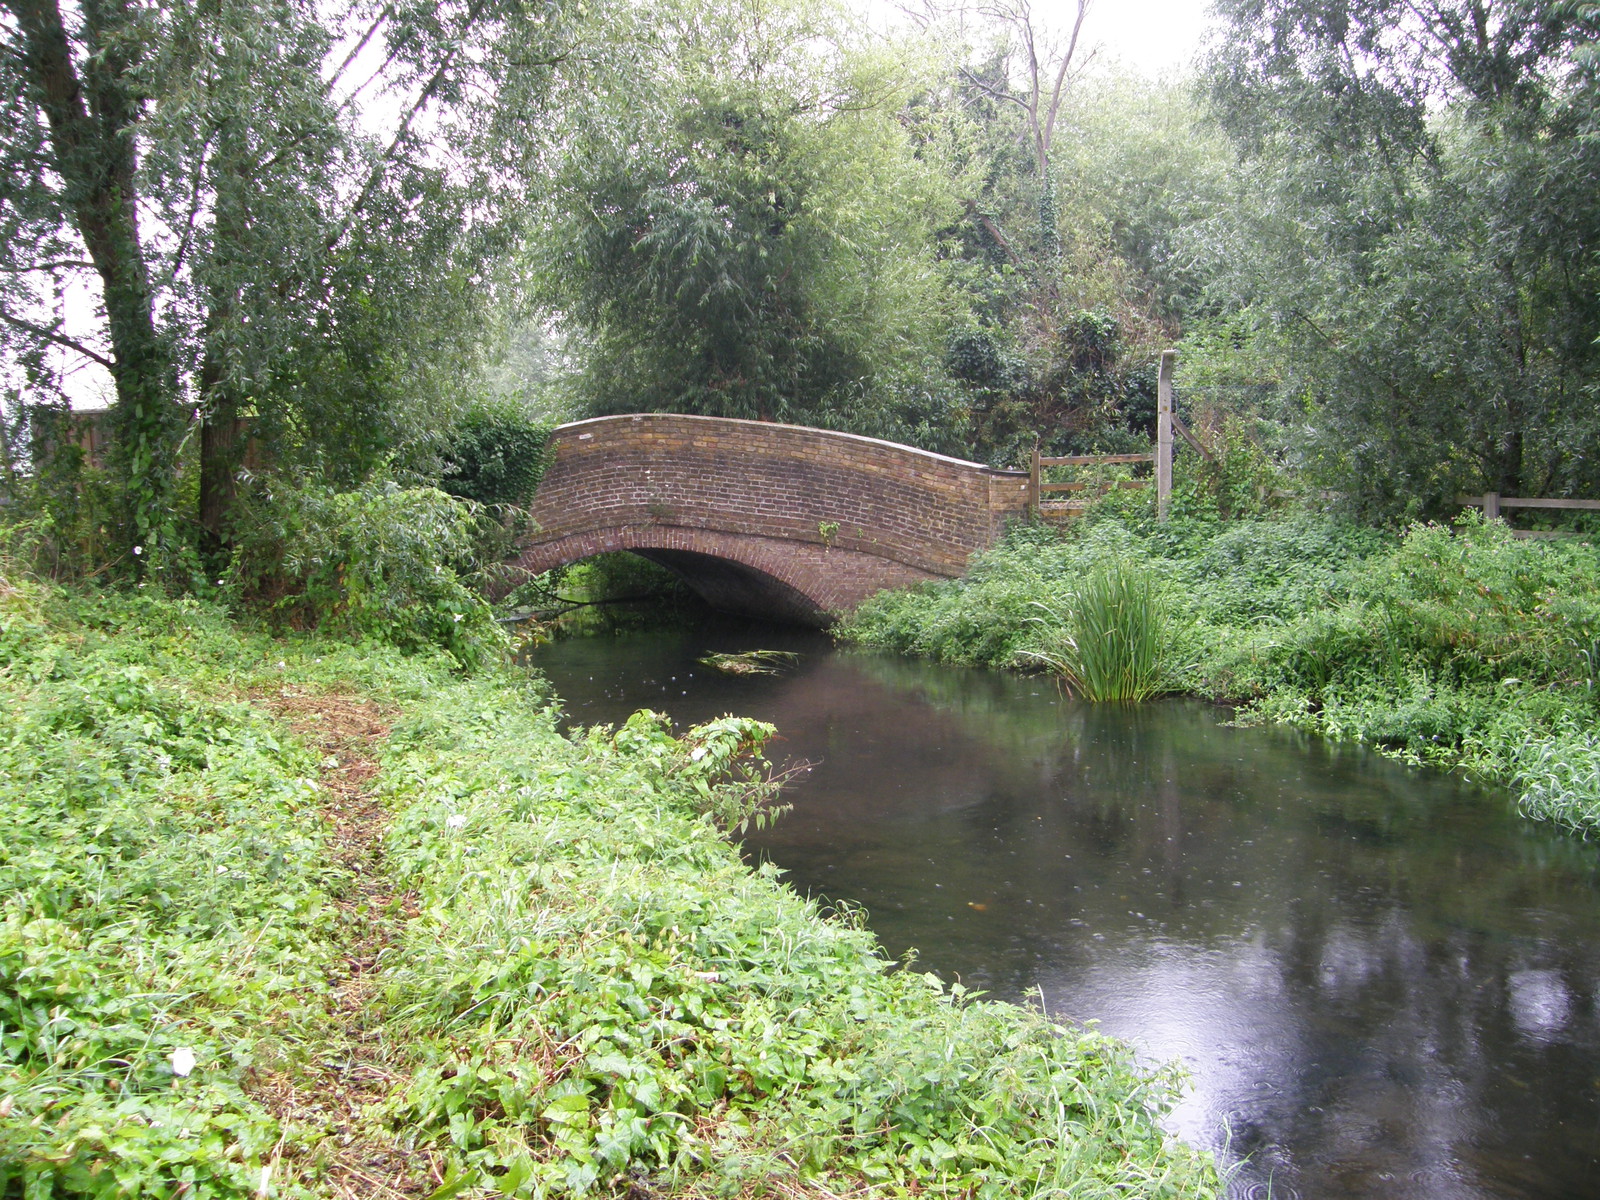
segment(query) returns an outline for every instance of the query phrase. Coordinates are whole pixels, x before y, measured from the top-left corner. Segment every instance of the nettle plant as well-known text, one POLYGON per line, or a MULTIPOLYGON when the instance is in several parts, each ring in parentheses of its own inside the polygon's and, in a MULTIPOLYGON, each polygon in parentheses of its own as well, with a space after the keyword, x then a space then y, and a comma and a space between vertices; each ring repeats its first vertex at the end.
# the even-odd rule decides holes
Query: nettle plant
POLYGON ((696 806, 722 833, 738 835, 749 829, 764 829, 790 807, 775 803, 788 772, 774 773, 764 754, 765 743, 777 733, 773 724, 729 715, 689 729, 681 738, 672 737, 670 717, 647 710, 639 710, 612 735, 608 727, 598 727, 590 736, 596 746, 609 742, 618 750, 657 763, 665 776, 687 786, 696 799, 696 806))

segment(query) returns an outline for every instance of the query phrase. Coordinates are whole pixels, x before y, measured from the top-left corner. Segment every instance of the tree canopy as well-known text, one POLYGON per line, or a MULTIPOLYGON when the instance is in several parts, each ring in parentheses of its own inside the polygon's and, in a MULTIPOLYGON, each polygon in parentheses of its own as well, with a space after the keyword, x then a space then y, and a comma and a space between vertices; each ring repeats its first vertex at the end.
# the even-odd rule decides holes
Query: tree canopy
POLYGON ((639 62, 620 105, 583 124, 553 190, 535 256, 551 304, 589 340, 582 389, 586 412, 661 410, 820 423, 842 406, 881 401, 937 354, 949 316, 934 262, 934 231, 957 215, 949 189, 901 119, 912 65, 872 47, 841 11, 821 4, 731 1, 657 5, 640 37, 639 62))
POLYGON ((130 0, 6 0, 0 7, 0 74, 9 97, 0 149, 5 191, 0 194, 0 317, 6 348, 38 396, 50 394, 53 348, 63 347, 106 366, 115 385, 116 474, 126 501, 124 543, 155 552, 175 542, 179 444, 199 425, 199 520, 211 539, 220 538, 242 448, 241 428, 276 452, 320 459, 335 477, 359 475, 427 404, 455 388, 474 346, 473 315, 514 226, 537 137, 539 91, 570 45, 558 8, 507 0, 354 6, 330 23, 323 7, 304 0, 211 0, 197 5, 140 4, 130 0), (86 329, 74 328, 67 299, 86 284, 99 295, 86 329), (365 92, 393 112, 381 136, 361 120, 365 92))
POLYGON ((1277 429, 1273 448, 1376 515, 1442 511, 1462 491, 1582 493, 1600 487, 1600 421, 1594 419, 1599 315, 1595 5, 1568 0, 1221 0, 1199 83, 1143 80, 1097 58, 1093 6, 1070 5, 1059 27, 1028 3, 932 4, 890 36, 828 0, 445 0, 328 7, 309 0, 1 0, 0 346, 9 394, 7 453, 19 442, 17 402, 60 403, 64 364, 86 361, 107 372, 114 391, 109 538, 131 565, 185 544, 222 557, 245 470, 306 472, 339 487, 382 473, 466 484, 458 450, 537 417, 657 409, 815 423, 1013 464, 1035 444, 1069 452, 1135 449, 1149 437, 1156 351, 1181 339, 1206 377, 1248 379, 1250 406, 1277 429))
POLYGON ((1302 398, 1312 450, 1330 480, 1360 495, 1375 511, 1439 511, 1461 491, 1543 494, 1598 485, 1594 409, 1600 312, 1600 203, 1592 184, 1597 168, 1593 6, 1502 0, 1361 0, 1224 0, 1207 72, 1215 113, 1240 153, 1244 168, 1239 200, 1213 224, 1219 258, 1227 262, 1227 302, 1255 310, 1270 326, 1302 398))

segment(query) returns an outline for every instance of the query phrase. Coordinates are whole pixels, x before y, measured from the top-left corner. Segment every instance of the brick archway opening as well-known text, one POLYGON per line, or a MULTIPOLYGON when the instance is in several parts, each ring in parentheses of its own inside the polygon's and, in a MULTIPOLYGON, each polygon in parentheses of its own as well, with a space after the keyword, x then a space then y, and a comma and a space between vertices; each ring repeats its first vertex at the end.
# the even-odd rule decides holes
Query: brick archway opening
POLYGON ((808 626, 823 627, 831 621, 831 615, 821 609, 815 601, 796 588, 753 566, 731 559, 683 550, 636 549, 634 553, 671 571, 716 611, 808 626))
POLYGON ((823 628, 876 587, 891 567, 896 585, 907 586, 933 578, 930 574, 846 550, 682 526, 646 524, 592 530, 528 547, 513 565, 514 571, 534 575, 604 553, 631 552, 672 570, 713 609, 731 614, 823 628), (863 586, 863 578, 874 580, 875 587, 863 586))

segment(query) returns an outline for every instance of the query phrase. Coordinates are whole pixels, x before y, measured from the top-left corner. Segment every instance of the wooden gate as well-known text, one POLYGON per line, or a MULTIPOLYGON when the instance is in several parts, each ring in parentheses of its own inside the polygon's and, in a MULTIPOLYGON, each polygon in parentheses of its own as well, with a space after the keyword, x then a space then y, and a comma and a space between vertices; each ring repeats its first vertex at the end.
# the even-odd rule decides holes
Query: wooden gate
POLYGON ((1210 461, 1213 457, 1173 411, 1172 380, 1176 351, 1162 352, 1158 380, 1157 436, 1153 450, 1148 453, 1043 457, 1035 446, 1032 456, 1029 477, 1030 511, 1035 518, 1070 518, 1080 516, 1088 509, 1088 499, 1056 501, 1044 497, 1065 494, 1074 496, 1087 492, 1096 497, 1112 489, 1146 489, 1154 482, 1157 492, 1158 519, 1167 519, 1172 485, 1172 461, 1174 432, 1183 437, 1196 451, 1210 461), (1045 482, 1041 476, 1045 468, 1060 466, 1088 466, 1147 463, 1154 464, 1153 478, 1101 483, 1045 482))

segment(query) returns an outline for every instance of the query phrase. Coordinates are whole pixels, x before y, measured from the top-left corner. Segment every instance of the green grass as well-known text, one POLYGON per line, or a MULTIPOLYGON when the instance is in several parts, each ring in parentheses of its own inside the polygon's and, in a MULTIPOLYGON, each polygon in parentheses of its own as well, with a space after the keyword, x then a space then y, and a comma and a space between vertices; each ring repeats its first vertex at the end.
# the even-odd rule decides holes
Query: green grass
POLYGON ((650 714, 572 740, 560 735, 542 687, 512 672, 463 675, 452 657, 240 632, 212 608, 139 595, 77 596, 26 583, 0 588, 0 683, 7 715, 0 765, 0 1196, 371 1196, 373 1176, 436 1196, 839 1194, 1200 1198, 1219 1194, 1215 1168, 1157 1128, 1174 1080, 1137 1069, 1120 1043, 1013 1006, 982 1001, 883 958, 871 936, 850 918, 826 918, 767 871, 746 868, 725 832, 765 811, 760 725, 733 717, 676 735, 650 714), (350 748, 310 750, 272 711, 376 704, 393 728, 369 749, 381 766, 364 799, 323 786, 350 748))
POLYGON ((1148 699, 1160 689, 1163 642, 1162 606, 1154 580, 1137 566, 1113 559, 1096 565, 1058 600, 1037 601, 1049 620, 1040 619, 1050 630, 1043 648, 1021 652, 1025 660, 1041 663, 1062 676, 1073 694, 1092 702, 1138 702, 1148 699))

